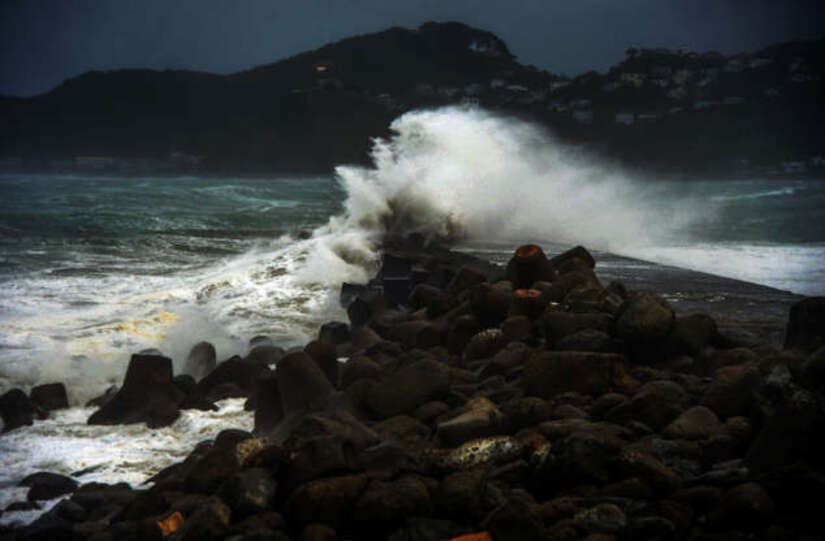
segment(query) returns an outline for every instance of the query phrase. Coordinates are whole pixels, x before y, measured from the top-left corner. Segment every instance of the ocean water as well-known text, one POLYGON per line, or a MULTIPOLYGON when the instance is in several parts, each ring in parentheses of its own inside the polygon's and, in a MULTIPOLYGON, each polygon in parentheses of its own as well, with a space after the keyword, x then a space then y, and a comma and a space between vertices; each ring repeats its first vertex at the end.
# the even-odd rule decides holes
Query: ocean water
MULTIPOLYGON (((230 400, 216 413, 188 412, 171 427, 155 432, 140 426, 99 429, 84 424, 91 411, 80 407, 88 398, 121 381, 130 353, 154 346, 173 358, 179 370, 190 346, 203 339, 215 344, 220 359, 245 352, 250 338, 264 333, 286 348, 313 339, 321 322, 347 317, 337 301, 341 281, 366 281, 376 271, 383 236, 417 231, 496 261, 505 261, 514 246, 527 240, 541 242, 550 253, 578 243, 600 252, 598 273, 642 282, 664 264, 745 280, 801 294, 825 294, 825 181, 767 179, 682 181, 633 175, 558 142, 534 126, 475 110, 454 108, 410 113, 396 120, 394 138, 374 141, 372 168, 340 166, 332 176, 312 178, 122 177, 69 175, 0 175, 0 391, 55 381, 65 381, 73 407, 48 419, 0 436, 0 509, 22 494, 11 486, 28 473, 45 470, 69 473, 88 468, 79 481, 138 482, 186 454, 195 443, 231 426, 251 427, 251 416, 230 400)), ((0 522, 28 521, 36 514, 6 513, 0 522)))

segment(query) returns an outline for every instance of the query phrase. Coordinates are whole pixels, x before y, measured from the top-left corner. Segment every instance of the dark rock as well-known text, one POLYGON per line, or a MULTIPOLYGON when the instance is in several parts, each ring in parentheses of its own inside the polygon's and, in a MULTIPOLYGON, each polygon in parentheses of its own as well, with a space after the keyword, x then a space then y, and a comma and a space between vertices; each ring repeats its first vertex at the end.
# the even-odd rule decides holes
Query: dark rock
POLYGON ((506 403, 501 406, 502 411, 507 415, 511 427, 515 429, 520 429, 533 426, 545 421, 552 419, 553 403, 537 397, 524 397, 506 403))
POLYGON ((328 342, 337 345, 350 341, 350 329, 348 323, 337 321, 323 323, 319 331, 318 340, 322 342, 328 342))
POLYGON ((634 517, 629 520, 626 528, 623 533, 629 539, 639 539, 662 540, 673 539, 677 533, 676 526, 670 521, 665 518, 658 516, 646 516, 642 517, 634 517))
POLYGON ((551 264, 556 268, 560 268, 568 261, 575 258, 585 263, 586 266, 591 269, 595 267, 595 260, 588 250, 582 246, 577 246, 555 256, 550 259, 551 264))
POLYGON ((564 338, 586 329, 591 329, 607 333, 613 328, 613 318, 606 314, 580 314, 565 312, 548 312, 543 317, 545 336, 548 340, 548 344, 555 344, 564 338))
POLYGON ((65 387, 63 383, 52 383, 37 386, 33 388, 30 393, 30 399, 34 406, 46 411, 52 411, 69 407, 67 395, 65 387))
POLYGON ((553 349, 560 351, 584 351, 608 353, 616 353, 619 349, 608 333, 594 329, 584 329, 571 335, 565 337, 557 341, 554 345, 553 349))
POLYGON ((332 477, 311 481, 297 488, 289 497, 286 503, 286 516, 299 524, 318 522, 337 527, 344 523, 351 516, 352 508, 369 481, 365 475, 348 475, 346 476, 332 477))
POLYGON ((475 334, 469 341, 463 351, 463 360, 468 361, 478 359, 491 357, 494 355, 506 345, 506 340, 502 331, 496 328, 489 328, 475 334))
POLYGON ((711 513, 710 519, 713 523, 721 525, 741 527, 749 529, 770 524, 774 514, 774 503, 763 487, 756 483, 746 483, 732 488, 725 493, 721 501, 722 505, 711 513))
POLYGON ((187 356, 183 371, 183 373, 192 376, 197 382, 216 368, 216 351, 214 346, 210 342, 202 341, 193 346, 187 356))
POLYGON ((673 420, 682 412, 689 402, 689 397, 682 387, 673 381, 652 381, 643 385, 628 402, 618 406, 606 413, 605 418, 612 422, 620 422, 637 421, 645 424, 654 430, 660 430, 673 420))
POLYGON ((283 348, 273 345, 266 344, 268 345, 258 345, 252 348, 244 359, 247 362, 259 365, 262 367, 268 368, 272 365, 277 365, 278 361, 286 354, 283 348))
POLYGON ((132 356, 121 388, 114 397, 89 417, 88 423, 106 425, 139 423, 145 422, 150 429, 169 425, 176 420, 180 413, 179 407, 185 395, 172 383, 172 363, 168 357, 136 355, 132 356))
POLYGON ((469 299, 471 312, 476 318, 482 327, 497 327, 507 317, 511 302, 512 297, 512 293, 510 289, 501 285, 492 285, 485 282, 473 286, 469 291, 469 299))
POLYGON ((456 296, 465 290, 473 286, 488 281, 481 271, 471 266, 466 265, 461 267, 446 288, 448 295, 456 296))
POLYGON ((40 504, 35 501, 17 501, 7 505, 4 511, 6 512, 27 511, 38 510, 42 508, 40 504))
POLYGON ((368 349, 380 342, 383 339, 372 329, 366 326, 362 326, 351 330, 351 346, 355 351, 368 349))
POLYGON ((257 379, 268 373, 268 368, 253 360, 248 360, 235 356, 218 364, 216 368, 198 382, 196 392, 204 397, 208 396, 213 389, 223 384, 234 384, 239 389, 243 396, 249 396, 254 392, 257 379))
POLYGON ((224 482, 238 470, 240 466, 234 449, 226 449, 213 447, 201 457, 195 461, 185 478, 186 491, 205 494, 214 494, 224 482))
POLYGON ((365 472, 371 479, 380 479, 387 480, 392 479, 403 473, 422 473, 422 466, 418 457, 396 441, 384 441, 361 451, 357 457, 358 468, 365 472))
POLYGON ((301 541, 337 541, 338 537, 334 529, 322 524, 309 524, 301 531, 301 541))
POLYGON ((627 447, 619 453, 618 464, 621 471, 628 477, 638 477, 646 481, 653 490, 660 495, 666 495, 670 494, 679 488, 680 482, 678 476, 658 459, 649 454, 627 447))
POLYGON ((179 531, 175 533, 175 540, 180 541, 193 541, 222 539, 228 531, 232 516, 230 508, 217 497, 211 497, 203 503, 187 518, 179 531))
POLYGON ((412 416, 419 421, 423 423, 428 424, 449 411, 449 406, 445 403, 441 401, 432 401, 426 403, 419 407, 413 412, 412 416))
POLYGON ((27 395, 21 389, 13 389, 0 396, 0 415, 3 421, 3 433, 19 427, 33 424, 35 412, 35 407, 27 395))
POLYGON ((723 431, 723 426, 719 421, 718 417, 709 408, 702 406, 696 406, 685 411, 674 420, 664 429, 664 433, 675 438, 694 439, 705 439, 716 435, 723 431))
POLYGON ((416 419, 412 417, 404 415, 398 415, 375 424, 373 428, 382 440, 396 442, 403 447, 412 451, 418 451, 429 446, 429 441, 431 433, 429 427, 416 419))
POLYGON ((418 284, 412 291, 409 298, 409 304, 415 309, 425 308, 427 312, 427 317, 433 319, 448 312, 452 307, 452 302, 449 295, 440 289, 428 284, 418 284))
POLYGON ((529 341, 533 335, 533 323, 528 317, 521 315, 516 316, 511 316, 504 320, 501 325, 502 333, 506 342, 510 343, 514 342, 529 341))
POLYGON ((809 356, 803 364, 800 371, 799 378, 800 384, 810 390, 825 393, 825 346, 817 350, 809 356))
POLYGON ((506 267, 506 279, 514 284, 514 288, 528 288, 538 281, 543 281, 552 282, 554 277, 553 270, 553 266, 547 259, 540 246, 529 244, 518 247, 506 267))
POLYGON ((352 513, 352 520, 367 525, 372 532, 374 528, 383 529, 400 524, 407 516, 425 516, 432 513, 432 506, 429 493, 425 484, 418 478, 407 476, 393 481, 371 480, 355 503, 352 513))
POLYGON ((194 377, 188 374, 180 374, 173 377, 173 384, 183 393, 187 395, 191 393, 196 389, 197 383, 194 377))
POLYGON ((709 345, 718 333, 715 320, 707 314, 693 314, 676 318, 674 323, 666 340, 665 350, 669 356, 688 355, 696 355, 709 345))
POLYGON ((446 346, 451 353, 458 354, 462 353, 472 338, 482 329, 476 318, 471 315, 463 315, 456 318, 452 325, 448 334, 446 346))
POLYGON ((406 520, 405 524, 389 537, 387 541, 427 541, 448 539, 452 539, 460 535, 470 531, 448 520, 424 517, 411 517, 406 520))
POLYGON ((496 375, 500 375, 505 376, 514 370, 523 366, 524 362, 529 358, 531 351, 526 345, 520 342, 511 342, 500 351, 496 353, 492 360, 483 368, 480 375, 484 378, 496 375))
POLYGON ((27 500, 31 501, 42 500, 49 500, 65 494, 70 493, 78 487, 78 483, 69 477, 49 472, 40 472, 30 475, 23 479, 18 486, 23 486, 30 487, 27 496, 27 500))
POLYGON ((424 403, 440 398, 448 391, 450 383, 450 375, 447 367, 436 361, 426 359, 414 362, 402 368, 381 382, 374 385, 366 397, 368 407, 380 418, 386 418, 403 413, 411 412, 424 403))
POLYGON ((723 418, 734 416, 748 415, 753 399, 753 392, 760 385, 761 377, 757 368, 749 365, 739 365, 722 368, 714 373, 713 380, 701 400, 701 404, 710 408, 719 416, 723 418))
POLYGON ((367 324, 370 320, 386 311, 388 306, 388 301, 381 293, 376 290, 370 289, 364 291, 348 304, 347 311, 351 326, 354 328, 367 324))
POLYGON ((118 387, 113 385, 106 389, 104 393, 86 402, 85 407, 101 407, 112 399, 117 393, 118 387))
POLYGON ((641 293, 629 298, 620 312, 616 321, 616 332, 619 337, 631 343, 645 343, 658 341, 664 339, 671 330, 674 323, 674 311, 665 300, 658 296, 650 293, 641 293))
POLYGON ((408 321, 393 326, 388 333, 390 339, 401 344, 406 348, 416 348, 427 349, 441 344, 441 330, 435 325, 428 321, 408 321))
POLYGON ((341 375, 341 388, 346 388, 355 382, 361 379, 369 379, 378 380, 382 372, 380 365, 368 357, 363 355, 359 355, 348 360, 340 369, 341 375))
POLYGON ((254 431, 257 433, 266 433, 274 429, 284 419, 284 412, 278 384, 278 372, 259 378, 255 392, 256 402, 254 421, 254 431))
POLYGON ((788 324, 786 330, 784 346, 787 349, 798 349, 811 352, 825 345, 825 297, 808 297, 791 306, 788 324))
POLYGON ((339 382, 339 365, 336 347, 334 342, 317 340, 311 342, 304 347, 304 352, 314 360, 322 370, 333 387, 337 387, 339 382))
POLYGON ((476 523, 483 518, 485 511, 485 502, 486 472, 482 470, 471 470, 452 473, 444 477, 435 496, 435 503, 440 513, 459 522, 471 524, 476 523))
POLYGON ((496 541, 539 541, 544 539, 544 529, 540 518, 531 503, 515 495, 511 495, 498 507, 489 514, 481 525, 490 532, 496 541))
POLYGON ((624 357, 614 354, 583 352, 540 352, 526 362, 521 383, 529 395, 547 398, 566 392, 573 391, 585 394, 600 395, 612 390, 618 381, 624 374, 624 357))
POLYGON ((506 420, 495 404, 482 396, 471 400, 460 410, 458 415, 437 425, 437 436, 445 445, 453 447, 470 440, 504 433, 506 426, 506 420))
POLYGON ((286 356, 279 362, 277 372, 277 382, 283 411, 286 416, 292 412, 317 408, 327 399, 334 389, 328 378, 314 360, 305 353, 293 353, 286 356))
POLYGON ((574 517, 575 524, 586 532, 591 533, 611 533, 618 532, 624 529, 626 525, 626 520, 625 513, 617 505, 609 503, 604 503, 578 513, 574 517))
POLYGON ((512 301, 509 314, 511 316, 524 316, 531 320, 539 318, 543 313, 549 301, 543 296, 541 290, 525 288, 514 290, 512 294, 512 301))
POLYGON ((391 307, 396 307, 406 305, 409 296, 413 287, 413 283, 409 276, 402 276, 392 277, 386 276, 381 279, 383 294, 391 307))
POLYGON ((230 508, 235 519, 262 512, 268 509, 276 493, 277 485, 267 470, 260 468, 252 468, 237 472, 226 480, 221 487, 218 494, 221 498, 230 508))

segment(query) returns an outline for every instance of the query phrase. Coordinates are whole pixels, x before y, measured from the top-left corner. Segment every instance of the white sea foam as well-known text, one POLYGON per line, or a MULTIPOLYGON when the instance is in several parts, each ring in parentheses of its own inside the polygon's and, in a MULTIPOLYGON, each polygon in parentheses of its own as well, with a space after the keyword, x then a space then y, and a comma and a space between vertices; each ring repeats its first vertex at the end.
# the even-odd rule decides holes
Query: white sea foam
MULTIPOLYGON (((214 438, 220 431, 229 428, 251 430, 253 423, 252 414, 243 410, 244 399, 229 399, 218 402, 219 411, 184 410, 176 422, 165 428, 149 430, 142 424, 114 427, 85 424, 94 408, 73 408, 56 412, 47 421, 36 421, 33 426, 19 428, 0 436, 0 510, 15 501, 24 501, 27 489, 15 487, 23 477, 41 470, 67 475, 83 470, 88 472, 76 477, 79 482, 127 483, 137 487, 161 469, 186 457, 198 442, 214 438)), ((0 525, 16 522, 28 523, 41 512, 6 512, 0 519, 0 525)))

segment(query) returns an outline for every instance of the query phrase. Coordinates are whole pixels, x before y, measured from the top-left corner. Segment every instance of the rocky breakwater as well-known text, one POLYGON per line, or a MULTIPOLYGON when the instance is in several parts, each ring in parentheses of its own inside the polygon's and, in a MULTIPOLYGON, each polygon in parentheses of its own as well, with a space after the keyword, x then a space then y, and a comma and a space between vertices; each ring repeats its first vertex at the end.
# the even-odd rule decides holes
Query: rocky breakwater
MULTIPOLYGON (((196 447, 187 459, 153 476, 150 489, 90 484, 76 487, 43 478, 72 494, 28 528, 8 532, 9 539, 193 539, 416 540, 802 539, 823 532, 818 500, 825 487, 825 298, 807 298, 792 308, 785 345, 741 343, 706 314, 680 314, 653 292, 627 290, 621 283, 601 284, 591 255, 582 247, 549 257, 536 245, 519 246, 506 268, 491 267, 461 255, 412 243, 388 247, 382 270, 371 284, 341 288, 351 321, 324 324, 316 341, 288 353, 262 339, 249 355, 221 362, 201 380, 172 375, 169 360, 157 355, 135 355, 122 386, 89 422, 145 422, 153 427, 171 421, 178 407, 207 407, 220 396, 246 396, 256 416, 254 433, 231 429, 196 447)), ((214 364, 214 350, 200 344, 189 360, 198 366, 214 364)))

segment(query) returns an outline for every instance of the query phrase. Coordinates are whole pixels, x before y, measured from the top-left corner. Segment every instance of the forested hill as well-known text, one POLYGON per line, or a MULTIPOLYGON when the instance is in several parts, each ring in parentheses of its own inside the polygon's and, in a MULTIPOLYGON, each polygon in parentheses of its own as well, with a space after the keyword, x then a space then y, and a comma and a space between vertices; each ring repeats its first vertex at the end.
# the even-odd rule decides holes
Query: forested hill
POLYGON ((327 172, 334 164, 366 161, 370 137, 385 134, 391 119, 412 108, 460 103, 513 113, 538 120, 570 144, 585 145, 630 166, 687 173, 722 172, 774 174, 819 171, 825 156, 823 72, 825 68, 825 41, 784 43, 755 53, 733 56, 653 49, 629 49, 623 62, 604 73, 590 72, 571 79, 518 63, 504 42, 491 33, 456 23, 427 23, 416 29, 392 28, 378 33, 350 38, 271 64, 229 75, 184 71, 124 70, 86 73, 68 80, 48 93, 31 98, 0 98, 0 169, 74 170, 266 173, 275 172, 327 172))

